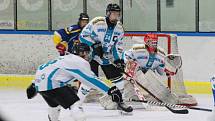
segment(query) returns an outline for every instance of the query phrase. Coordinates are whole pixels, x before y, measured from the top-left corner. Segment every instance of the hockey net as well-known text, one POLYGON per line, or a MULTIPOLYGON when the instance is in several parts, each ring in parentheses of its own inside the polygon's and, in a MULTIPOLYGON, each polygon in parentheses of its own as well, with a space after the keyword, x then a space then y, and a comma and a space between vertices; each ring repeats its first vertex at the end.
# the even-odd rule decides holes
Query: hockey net
MULTIPOLYGON (((157 75, 161 82, 169 88, 171 92, 177 95, 179 99, 182 103, 181 104, 188 106, 193 106, 197 105, 196 99, 192 96, 187 94, 185 85, 184 84, 183 75, 183 71, 181 67, 180 67, 176 75, 168 77, 166 76, 161 76, 157 75)), ((175 55, 180 56, 179 50, 178 47, 177 36, 174 34, 165 34, 159 33, 158 35, 157 33, 158 39, 158 46, 165 54, 166 55, 175 55)), ((144 37, 148 34, 125 34, 125 36, 123 42, 123 46, 124 50, 128 50, 129 49, 135 44, 144 44, 144 37)), ((145 90, 141 90, 143 91, 145 90)), ((142 92, 144 93, 146 92, 142 92)))

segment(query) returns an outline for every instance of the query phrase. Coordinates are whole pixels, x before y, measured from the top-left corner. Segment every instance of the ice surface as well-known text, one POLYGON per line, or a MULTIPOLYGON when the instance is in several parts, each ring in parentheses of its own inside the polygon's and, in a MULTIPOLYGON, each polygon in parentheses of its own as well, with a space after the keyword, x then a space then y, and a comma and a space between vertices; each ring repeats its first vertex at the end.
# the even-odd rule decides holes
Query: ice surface
MULTIPOLYGON (((132 116, 126 116, 120 115, 118 111, 112 111, 114 110, 109 111, 105 110, 102 109, 99 104, 95 103, 87 103, 89 104, 84 104, 84 108, 87 116, 87 121, 207 121, 207 119, 211 114, 210 112, 191 110, 189 110, 189 114, 184 115, 182 114, 174 114, 167 110, 147 111, 142 110, 144 109, 140 109, 134 110, 134 111, 132 116)), ((39 95, 35 98, 31 100, 27 99, 24 91, 16 90, 0 90, 0 113, 9 121, 48 121, 47 116, 47 105, 40 95, 39 95)), ((212 109, 213 105, 212 95, 194 95, 197 99, 199 103, 199 107, 209 108, 212 109)), ((70 118, 70 114, 69 110, 62 110, 60 118, 61 121, 72 121, 70 118)))

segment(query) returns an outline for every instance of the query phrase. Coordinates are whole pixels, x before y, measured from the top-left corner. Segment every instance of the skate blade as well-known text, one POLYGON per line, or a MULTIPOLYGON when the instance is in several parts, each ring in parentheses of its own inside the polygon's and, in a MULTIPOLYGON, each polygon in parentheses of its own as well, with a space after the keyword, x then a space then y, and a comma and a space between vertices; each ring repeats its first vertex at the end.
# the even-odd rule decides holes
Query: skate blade
POLYGON ((123 116, 132 116, 133 114, 133 112, 126 112, 122 110, 118 110, 119 114, 123 116))

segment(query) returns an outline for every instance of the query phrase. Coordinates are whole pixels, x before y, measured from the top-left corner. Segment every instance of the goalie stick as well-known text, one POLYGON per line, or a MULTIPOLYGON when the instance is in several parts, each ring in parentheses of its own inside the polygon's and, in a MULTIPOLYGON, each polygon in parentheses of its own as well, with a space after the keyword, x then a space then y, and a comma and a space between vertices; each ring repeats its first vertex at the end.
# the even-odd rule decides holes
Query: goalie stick
MULTIPOLYGON (((133 79, 132 78, 130 75, 125 72, 123 72, 126 76, 130 77, 130 81, 134 81, 130 83, 134 83, 134 82, 139 86, 142 88, 153 97, 159 102, 161 103, 165 103, 163 101, 158 98, 152 93, 142 85, 138 82, 133 79)), ((166 108, 173 113, 180 114, 187 114, 190 112, 186 109, 180 109, 178 110, 170 108, 169 106, 165 105, 166 108)))
POLYGON ((190 109, 203 111, 212 112, 212 109, 201 108, 195 107, 189 107, 175 104, 165 103, 158 102, 154 101, 138 100, 134 99, 129 99, 129 101, 139 102, 146 103, 152 105, 163 106, 167 106, 173 108, 189 108, 190 109))

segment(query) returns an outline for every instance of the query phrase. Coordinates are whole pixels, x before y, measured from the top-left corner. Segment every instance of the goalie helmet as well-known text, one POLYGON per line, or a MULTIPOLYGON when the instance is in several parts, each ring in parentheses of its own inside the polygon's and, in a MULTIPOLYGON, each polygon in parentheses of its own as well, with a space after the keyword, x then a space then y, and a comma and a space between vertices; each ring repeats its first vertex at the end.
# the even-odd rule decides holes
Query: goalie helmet
POLYGON ((148 51, 149 51, 149 53, 157 52, 158 37, 156 34, 147 34, 144 38, 144 42, 148 51))
POLYGON ((79 43, 77 44, 76 44, 73 46, 72 53, 73 54, 77 55, 83 58, 88 61, 91 59, 91 50, 89 46, 87 44, 83 43, 79 43))

